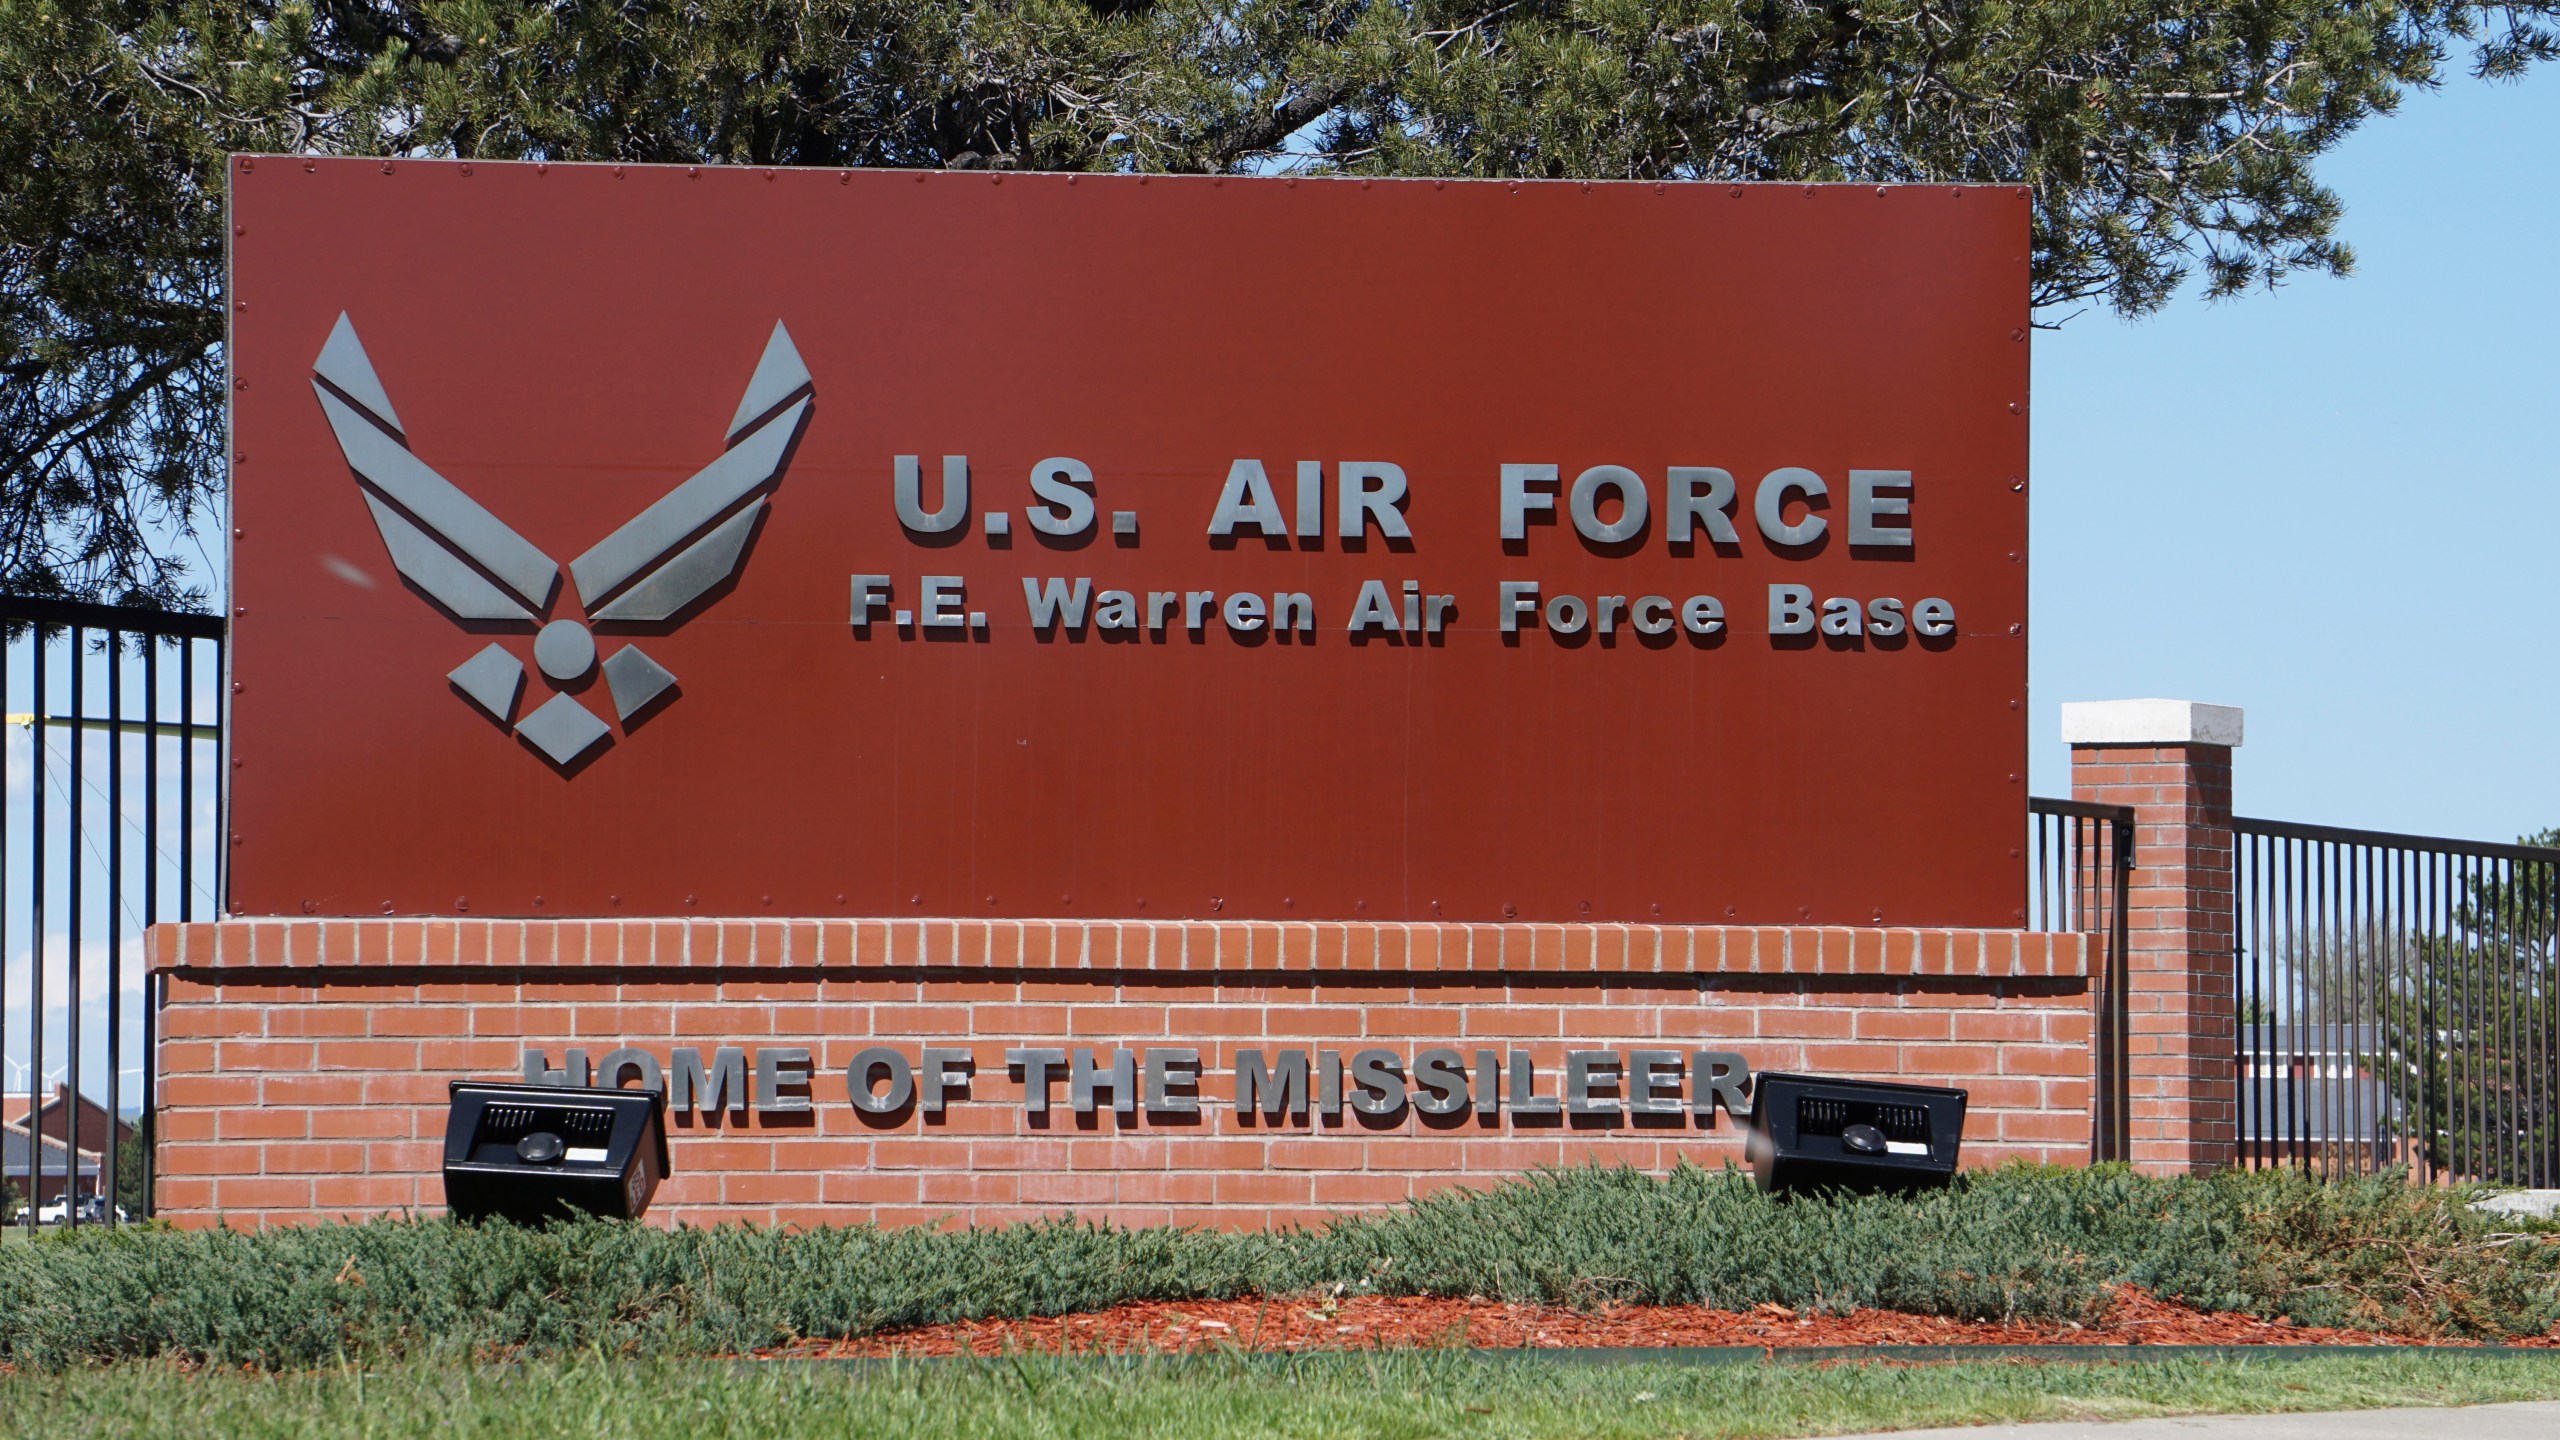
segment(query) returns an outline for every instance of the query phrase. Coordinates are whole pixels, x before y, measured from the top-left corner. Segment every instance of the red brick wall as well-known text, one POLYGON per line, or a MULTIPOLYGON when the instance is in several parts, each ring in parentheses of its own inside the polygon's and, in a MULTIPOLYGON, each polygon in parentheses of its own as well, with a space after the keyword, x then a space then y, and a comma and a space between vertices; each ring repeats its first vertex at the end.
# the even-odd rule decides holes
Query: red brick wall
POLYGON ((1688 1114, 1593 1126, 1585 1117, 1353 1115, 1320 1122, 1237 1120, 1223 1072, 1241 1047, 1520 1049, 1534 1057, 1549 1095, 1568 1049, 1737 1050, 1754 1067, 1954 1083, 1971 1091, 1965 1162, 2084 1160, 2088 1145, 2091 936, 1895 930, 1230 923, 384 920, 163 926, 152 935, 153 964, 168 978, 161 1047, 159 1207, 179 1223, 249 1226, 437 1206, 447 1079, 518 1075, 523 1049, 640 1047, 664 1061, 673 1045, 806 1045, 817 1067, 809 1113, 677 1119, 653 1221, 995 1222, 1068 1211, 1129 1224, 1268 1225, 1392 1203, 1437 1188, 1589 1159, 1655 1170, 1741 1159, 1732 1121, 1704 1130, 1688 1114), (1003 1056, 1010 1046, 1197 1046, 1204 1069, 1197 1117, 1026 1116, 1003 1056), (861 1047, 971 1049, 978 1078, 941 1116, 875 1121, 846 1103, 842 1068, 861 1047))

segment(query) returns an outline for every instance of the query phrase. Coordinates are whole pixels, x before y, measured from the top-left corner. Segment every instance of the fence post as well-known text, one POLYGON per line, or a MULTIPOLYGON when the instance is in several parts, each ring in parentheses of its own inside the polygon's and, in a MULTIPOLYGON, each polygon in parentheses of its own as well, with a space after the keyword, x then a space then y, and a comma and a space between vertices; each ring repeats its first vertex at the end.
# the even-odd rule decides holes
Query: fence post
POLYGON ((2063 737, 2071 747, 2073 799, 2134 807, 2134 868, 2128 880, 2130 939, 2124 964, 2129 997, 2126 1024, 2130 1160, 2152 1174, 2202 1173, 2236 1162, 2239 1128, 2233 935, 2232 751, 2242 740, 2242 711, 2235 707, 2153 699, 2063 705, 2063 737))

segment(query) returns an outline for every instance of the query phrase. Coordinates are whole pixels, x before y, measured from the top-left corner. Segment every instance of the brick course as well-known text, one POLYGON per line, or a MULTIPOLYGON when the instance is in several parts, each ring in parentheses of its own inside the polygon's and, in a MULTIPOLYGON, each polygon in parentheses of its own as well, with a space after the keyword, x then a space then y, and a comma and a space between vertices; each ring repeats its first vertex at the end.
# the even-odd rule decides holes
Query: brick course
POLYGON ((1551 1096, 1568 1049, 1735 1049, 1757 1068, 1952 1082, 1971 1090, 1965 1162, 2084 1160, 2088 1153, 2092 935, 1813 928, 954 921, 525 921, 467 919, 171 924, 152 933, 153 964, 165 976, 158 1204, 177 1223, 252 1226, 437 1207, 447 1080, 517 1075, 523 1050, 645 1048, 805 1045, 816 1065, 810 1112, 674 1118, 671 1164, 652 1222, 991 1223, 1069 1212, 1120 1222, 1249 1227, 1312 1220, 1558 1163, 1719 1164, 1742 1155, 1733 1122, 1656 1117, 1358 1115, 1274 1124, 1233 1113, 1227 1073, 1239 1048, 1519 1050, 1533 1059, 1551 1096), (1197 1047, 1204 1071, 1196 1117, 1026 1112, 1003 1052, 1021 1045, 1197 1047), (857 1049, 964 1047, 978 1066, 970 1092, 939 1116, 866 1117, 845 1101, 843 1069, 857 1049))

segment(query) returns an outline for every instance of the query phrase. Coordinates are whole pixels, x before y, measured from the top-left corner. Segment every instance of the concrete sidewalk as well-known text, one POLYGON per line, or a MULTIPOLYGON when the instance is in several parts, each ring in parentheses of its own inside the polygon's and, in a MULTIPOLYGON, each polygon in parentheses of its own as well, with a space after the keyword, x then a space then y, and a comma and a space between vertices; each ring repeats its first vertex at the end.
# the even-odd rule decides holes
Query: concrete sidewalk
POLYGON ((2449 1408, 2383 1409, 2358 1411, 2259 1415, 2200 1416, 2120 1422, 2073 1422, 1895 1431, 1872 1437, 1833 1437, 1837 1440, 1958 1440, 2242 1440, 2457 1440, 2549 1440, 2560 1435, 2560 1400, 2449 1408))

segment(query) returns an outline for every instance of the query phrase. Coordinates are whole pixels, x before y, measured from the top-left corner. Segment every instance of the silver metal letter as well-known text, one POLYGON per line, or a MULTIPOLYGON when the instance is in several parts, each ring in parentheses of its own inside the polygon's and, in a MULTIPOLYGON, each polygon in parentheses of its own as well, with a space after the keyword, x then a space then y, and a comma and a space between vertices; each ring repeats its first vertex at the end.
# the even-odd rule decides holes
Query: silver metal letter
POLYGON ((1560 1109, 1554 1097, 1536 1095, 1536 1073, 1529 1052, 1514 1050, 1508 1053, 1505 1067, 1509 1074, 1509 1107, 1516 1114, 1554 1114, 1560 1109))
POLYGON ((942 463, 943 487, 939 509, 928 513, 922 507, 920 462, 918 456, 896 456, 893 463, 893 498, 899 522, 908 530, 924 534, 944 533, 964 523, 969 505, 969 470, 966 456, 944 456, 942 463))
POLYGON ((921 578, 919 621, 920 627, 940 629, 964 628, 967 622, 964 578, 958 576, 926 575, 921 578))
POLYGON ((755 1108, 768 1113, 780 1111, 804 1111, 811 1108, 810 1098, 805 1092, 810 1082, 810 1052, 804 1047, 767 1047, 758 1048, 755 1061, 755 1108), (785 1086, 799 1087, 803 1093, 785 1094, 785 1086))
POLYGON ((1042 503, 1025 511, 1026 520, 1036 532, 1054 536, 1072 536, 1088 530, 1095 520, 1095 501, 1085 487, 1094 483, 1090 466, 1070 457, 1054 457, 1040 461, 1030 471, 1030 488, 1042 503))
POLYGON ((742 1048, 725 1046, 716 1049, 710 1069, 704 1069, 698 1047, 677 1047, 672 1051, 669 1073, 669 1104, 671 1111, 699 1110, 713 1114, 726 1107, 742 1115, 748 1110, 749 1100, 746 1065, 742 1048))
POLYGON ((1063 578, 1051 577, 1044 583, 1027 576, 1022 579, 1031 624, 1036 630, 1062 625, 1068 628, 1081 628, 1085 623, 1086 610, 1091 596, 1091 583, 1088 577, 1077 577, 1071 591, 1063 578))
MULTIPOLYGON (((914 1077, 908 1062, 897 1050, 885 1047, 870 1047, 856 1053, 847 1066, 848 1097, 858 1110, 873 1114, 892 1114, 905 1108, 914 1097, 914 1077), (875 1093, 872 1087, 875 1072, 885 1077, 885 1088, 875 1093)), ((762 1058, 760 1054, 758 1069, 761 1078, 762 1058)))
POLYGON ((1671 467, 1667 469, 1666 536, 1673 543, 1689 542, 1694 536, 1693 526, 1703 524, 1711 543, 1738 544, 1738 536, 1730 513, 1736 501, 1736 483, 1731 473, 1719 467, 1671 467))
POLYGON ((1693 1114, 1703 1126, 1712 1128, 1715 1123, 1713 1112, 1715 1106, 1721 1104, 1728 1116, 1737 1120, 1746 1119, 1752 1114, 1750 1069, 1744 1056, 1734 1052, 1705 1051, 1694 1054, 1691 1069, 1691 1106, 1693 1114))
POLYGON ((1468 1086, 1461 1056, 1455 1049, 1434 1048, 1421 1051, 1416 1057, 1412 1082, 1424 1093, 1414 1099, 1414 1107, 1423 1114, 1442 1115, 1459 1113, 1468 1107, 1468 1086))
POLYGON ((1642 481, 1632 470, 1614 464, 1587 468, 1577 477, 1570 490, 1569 509, 1576 530, 1594 543, 1620 543, 1640 534, 1649 516, 1649 498, 1642 481), (1618 520, 1604 524, 1598 519, 1597 508, 1604 489, 1616 489, 1623 504, 1618 520))
POLYGON ((1232 536, 1239 524, 1251 526, 1254 533, 1265 536, 1286 536, 1289 527, 1261 461, 1241 457, 1233 461, 1206 533, 1213 537, 1232 536))
POLYGON ((1629 1111, 1641 1114, 1677 1113, 1680 1108, 1678 1089, 1681 1073, 1680 1055, 1676 1052, 1660 1050, 1636 1050, 1629 1052, 1626 1090, 1629 1111), (1663 1094, 1666 1086, 1671 1093, 1663 1094))
POLYGON ((1363 535, 1367 520, 1374 519, 1381 534, 1389 538, 1410 538, 1405 518, 1397 506, 1407 493, 1407 479, 1399 465, 1383 462, 1341 462, 1337 468, 1338 501, 1337 530, 1342 539, 1363 535))
POLYGON ((1595 1098, 1593 1091, 1614 1091, 1618 1088, 1620 1059, 1615 1051, 1577 1051, 1568 1052, 1566 1058, 1565 1099, 1567 1113, 1581 1115, 1619 1115, 1622 1108, 1616 1099, 1595 1098))
POLYGON ((874 574, 858 574, 851 577, 851 624, 855 629, 868 629, 873 611, 891 597, 891 577, 874 574))
POLYGON ((662 1072, 657 1060, 647 1052, 638 1048, 622 1047, 606 1053, 597 1066, 597 1084, 609 1088, 622 1088, 625 1071, 636 1073, 641 1090, 660 1090, 663 1086, 662 1072))
POLYGON ((1387 632, 1397 632, 1400 627, 1391 593, 1383 580, 1370 579, 1362 581, 1346 629, 1355 634, 1373 626, 1383 627, 1387 632))
POLYGON ((1520 627, 1520 617, 1525 614, 1534 617, 1538 612, 1538 581, 1502 581, 1500 585, 1500 607, 1499 628, 1502 633, 1517 633, 1520 627))
POLYGON ((1911 471, 1850 470, 1848 543, 1854 546, 1912 547, 1913 534, 1908 525, 1909 493, 1912 487, 1911 471), (1904 523, 1883 529, 1874 523, 1879 516, 1900 517, 1904 523), (1905 492, 1897 496, 1878 495, 1880 488, 1905 492))
POLYGON ((954 1091, 967 1092, 974 1069, 973 1057, 967 1050, 927 1047, 922 1050, 917 1068, 917 1086, 920 1113, 930 1116, 944 1113, 947 1096, 954 1091))
POLYGON ((1770 472, 1762 481, 1755 495, 1754 508, 1755 520, 1764 537, 1775 545, 1808 545, 1824 534, 1828 524, 1821 515, 1808 512, 1804 518, 1792 526, 1784 522, 1783 513, 1790 492, 1799 492, 1809 499, 1827 495, 1827 485, 1818 474, 1803 468, 1787 467, 1770 472))
POLYGON ((1915 632, 1924 637, 1939 638, 1954 634, 1956 629, 1954 608, 1950 602, 1942 598, 1922 598, 1912 609, 1912 622, 1915 632))
POLYGON ((1555 501, 1553 494, 1529 491, 1530 484, 1555 485, 1559 476, 1558 466, 1550 464, 1505 464, 1500 466, 1501 488, 1501 539, 1522 540, 1526 538, 1526 516, 1529 511, 1553 512, 1555 501))
POLYGON ((1406 1104, 1407 1088, 1399 1058, 1393 1051, 1382 1049, 1365 1049, 1354 1053, 1351 1064, 1350 1077, 1354 1088, 1350 1098, 1351 1107, 1362 1114, 1377 1115, 1393 1114, 1406 1104))
POLYGON ((1143 1055, 1143 1104, 1148 1113, 1191 1114, 1199 1112, 1195 1093, 1174 1094, 1173 1086, 1197 1087, 1200 1054, 1193 1048, 1164 1048, 1148 1047, 1143 1055))
POLYGON ((1313 539, 1322 537, 1323 466, 1320 461, 1296 461, 1296 480, 1297 534, 1300 538, 1313 539))
POLYGON ((1808 587, 1775 583, 1768 588, 1768 632, 1773 635, 1794 635, 1811 633, 1816 623, 1812 606, 1812 593, 1808 587))
POLYGON ((1267 1121, 1278 1122, 1288 1117, 1304 1118, 1308 1115, 1310 1094, 1308 1053, 1302 1049, 1279 1050, 1277 1068, 1266 1065, 1263 1050, 1251 1047, 1237 1052, 1234 1071, 1235 1089, 1234 1107, 1239 1118, 1259 1109, 1267 1121))
POLYGON ((1051 1082, 1065 1068, 1066 1056, 1061 1048, 1020 1048, 1006 1051, 1008 1069, 1020 1070, 1023 1078, 1025 1112, 1032 1115, 1045 1115, 1050 1109, 1051 1082))

